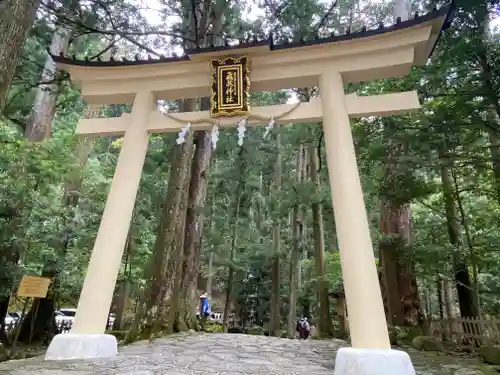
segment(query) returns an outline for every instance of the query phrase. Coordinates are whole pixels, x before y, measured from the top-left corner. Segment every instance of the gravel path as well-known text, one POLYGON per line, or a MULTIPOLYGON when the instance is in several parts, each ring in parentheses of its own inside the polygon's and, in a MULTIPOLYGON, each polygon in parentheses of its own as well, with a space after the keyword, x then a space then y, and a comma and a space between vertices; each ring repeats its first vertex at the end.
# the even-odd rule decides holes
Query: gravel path
MULTIPOLYGON (((141 375, 209 375, 213 374, 224 375, 264 374, 269 375, 333 375, 335 351, 345 344, 339 340, 312 340, 304 341, 283 339, 271 337, 233 334, 180 334, 157 340, 152 343, 146 342, 139 342, 120 349, 120 353, 116 358, 87 361, 71 361, 51 362, 45 361, 41 358, 7 362, 0 364, 0 375, 102 375, 106 374, 141 375)), ((419 375, 491 375, 486 368, 474 359, 466 359, 409 351, 419 375)))

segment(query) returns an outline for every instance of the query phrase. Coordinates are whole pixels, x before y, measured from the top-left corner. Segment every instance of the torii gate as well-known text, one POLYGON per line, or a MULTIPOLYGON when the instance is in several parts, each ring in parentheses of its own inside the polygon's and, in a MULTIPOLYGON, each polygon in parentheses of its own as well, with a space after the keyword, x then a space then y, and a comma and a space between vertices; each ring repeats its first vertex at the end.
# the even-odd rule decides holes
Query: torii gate
POLYGON ((274 116, 286 114, 274 120, 278 123, 323 122, 323 127, 333 205, 349 321, 352 349, 342 349, 337 356, 335 374, 383 374, 374 368, 382 366, 384 375, 396 374, 401 375, 414 374, 410 359, 405 353, 391 350, 376 266, 350 126, 350 118, 393 115, 419 109, 419 100, 415 91, 374 96, 345 95, 344 84, 406 75, 411 67, 424 65, 436 44, 442 30, 450 25, 452 4, 440 9, 391 26, 308 41, 274 44, 272 39, 241 42, 237 45, 203 48, 187 51, 185 55, 145 61, 85 61, 63 56, 53 56, 58 68, 69 72, 73 81, 81 90, 83 98, 91 105, 120 104, 134 104, 131 113, 118 118, 84 119, 78 123, 76 133, 82 135, 124 135, 123 143, 80 297, 72 334, 55 336, 47 353, 46 359, 84 358, 115 355, 117 351, 115 338, 104 333, 148 145, 149 133, 176 132, 190 121, 192 130, 209 129, 212 125, 210 120, 215 116, 222 126, 234 126, 242 116, 247 117, 250 125, 261 125, 274 116), (299 105, 277 105, 248 109, 248 91, 267 91, 319 85, 320 97, 299 105), (166 116, 155 109, 156 100, 173 100, 211 95, 212 111, 182 113, 166 116))

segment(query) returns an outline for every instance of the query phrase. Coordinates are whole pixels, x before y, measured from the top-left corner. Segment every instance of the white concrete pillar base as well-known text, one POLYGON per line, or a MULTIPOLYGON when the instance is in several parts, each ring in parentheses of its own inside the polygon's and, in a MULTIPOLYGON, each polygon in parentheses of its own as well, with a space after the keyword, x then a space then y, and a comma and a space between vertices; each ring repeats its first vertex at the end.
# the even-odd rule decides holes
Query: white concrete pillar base
POLYGON ((368 349, 342 348, 338 350, 336 357, 334 375, 416 375, 415 370, 408 354, 402 351, 387 349, 368 349))
POLYGON ((116 356, 118 352, 117 341, 115 336, 107 334, 57 334, 50 344, 45 356, 45 360, 62 360, 85 359, 108 357, 112 357, 116 356))

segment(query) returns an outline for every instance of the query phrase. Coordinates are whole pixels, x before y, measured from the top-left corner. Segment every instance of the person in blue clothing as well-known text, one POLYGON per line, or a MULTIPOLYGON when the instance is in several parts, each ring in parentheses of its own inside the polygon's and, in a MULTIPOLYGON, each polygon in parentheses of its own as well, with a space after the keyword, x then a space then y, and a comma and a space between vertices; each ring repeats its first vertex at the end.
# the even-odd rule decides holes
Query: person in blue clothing
POLYGON ((199 314, 200 318, 201 330, 205 330, 205 324, 206 320, 210 315, 211 312, 210 305, 207 298, 206 294, 202 294, 199 298, 200 298, 200 309, 199 314))

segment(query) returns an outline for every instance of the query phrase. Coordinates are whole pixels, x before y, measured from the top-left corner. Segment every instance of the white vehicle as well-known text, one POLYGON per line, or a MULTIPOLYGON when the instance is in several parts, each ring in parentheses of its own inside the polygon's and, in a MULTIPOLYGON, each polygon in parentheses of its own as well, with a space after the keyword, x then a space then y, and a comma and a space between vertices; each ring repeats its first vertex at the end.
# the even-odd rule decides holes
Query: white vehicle
POLYGON ((112 329, 116 318, 116 314, 114 313, 110 313, 108 317, 107 328, 109 330, 111 330, 112 329))
MULTIPOLYGON (((55 318, 57 325, 64 324, 72 324, 74 321, 76 313, 76 309, 72 308, 64 308, 55 311, 55 318)), ((111 329, 115 320, 116 316, 114 313, 110 313, 108 318, 107 327, 109 329, 111 329)))
POLYGON ((209 320, 214 321, 212 322, 222 323, 223 321, 222 313, 211 313, 209 320))
POLYGON ((22 314, 23 313, 17 312, 8 312, 5 317, 4 324, 5 330, 7 331, 11 330, 15 327, 19 320, 22 314))
POLYGON ((21 318, 22 314, 23 313, 19 311, 17 312, 12 312, 8 313, 16 322, 21 318))
POLYGON ((5 317, 4 323, 7 329, 11 328, 11 326, 12 326, 16 323, 17 319, 13 316, 12 317, 11 313, 7 313, 5 317))
POLYGON ((63 308, 65 309, 60 309, 55 311, 55 319, 57 324, 63 324, 68 323, 72 324, 74 320, 76 312, 76 309, 68 308, 63 308))

